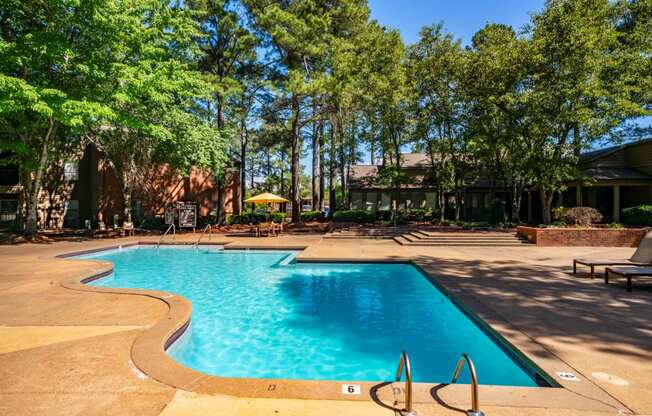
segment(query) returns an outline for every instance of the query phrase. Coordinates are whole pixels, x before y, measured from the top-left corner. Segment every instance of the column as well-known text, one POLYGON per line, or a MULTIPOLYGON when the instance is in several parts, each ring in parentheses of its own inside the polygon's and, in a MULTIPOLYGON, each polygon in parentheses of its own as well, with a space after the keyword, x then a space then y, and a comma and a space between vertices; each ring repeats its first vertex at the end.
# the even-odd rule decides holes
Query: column
POLYGON ((527 191, 528 200, 527 215, 528 223, 531 223, 533 218, 532 217, 532 193, 531 191, 527 191))
POLYGON ((613 221, 615 222, 619 222, 620 220, 620 186, 618 185, 614 185, 613 188, 613 221))
POLYGON ((578 182, 576 188, 576 206, 578 207, 582 206, 582 187, 581 182, 578 182))

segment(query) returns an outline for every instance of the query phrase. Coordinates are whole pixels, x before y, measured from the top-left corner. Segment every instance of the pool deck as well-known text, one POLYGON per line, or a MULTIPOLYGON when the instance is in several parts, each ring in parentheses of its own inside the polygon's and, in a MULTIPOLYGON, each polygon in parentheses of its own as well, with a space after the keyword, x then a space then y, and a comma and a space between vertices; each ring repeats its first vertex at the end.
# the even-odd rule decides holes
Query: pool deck
MULTIPOLYGON (((32 245, 0 246, 0 415, 8 415, 266 415, 392 415, 397 412, 381 404, 392 405, 393 391, 379 393, 379 403, 369 400, 316 400, 311 396, 321 391, 330 398, 332 383, 311 382, 310 392, 296 389, 292 382, 268 395, 255 393, 255 386, 226 395, 216 379, 198 381, 187 377, 184 369, 164 375, 172 381, 161 382, 161 336, 156 329, 180 318, 172 313, 176 301, 189 312, 187 301, 139 294, 80 290, 74 283, 108 268, 98 262, 56 258, 59 254, 156 239, 139 237, 131 238, 32 245)), ((316 236, 289 236, 255 239, 213 235, 212 240, 227 243, 227 248, 307 248, 299 255, 299 261, 411 261, 477 314, 564 387, 560 388, 500 388, 482 385, 480 393, 481 409, 488 415, 565 415, 652 414, 652 280, 636 282, 630 294, 620 279, 605 287, 601 279, 590 280, 587 274, 570 275, 572 257, 630 257, 633 248, 448 247, 403 247, 390 240, 329 240, 316 236), (572 372, 579 381, 560 379, 556 371, 572 372)), ((415 407, 420 415, 461 415, 469 405, 468 386, 431 386, 418 384, 415 389, 415 407)), ((179 242, 195 240, 193 234, 176 236, 179 242)))

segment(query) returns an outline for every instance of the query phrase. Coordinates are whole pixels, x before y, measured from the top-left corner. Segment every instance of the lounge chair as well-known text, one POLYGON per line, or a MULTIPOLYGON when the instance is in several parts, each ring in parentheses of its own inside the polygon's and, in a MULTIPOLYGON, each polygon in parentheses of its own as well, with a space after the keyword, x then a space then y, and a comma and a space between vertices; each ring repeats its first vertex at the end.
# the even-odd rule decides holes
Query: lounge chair
POLYGON ((587 258, 573 259, 573 274, 577 274, 577 264, 585 265, 590 267, 590 275, 592 279, 595 277, 595 266, 652 266, 652 232, 648 232, 644 238, 643 238, 634 254, 628 259, 607 259, 587 258))
POLYGON ((607 267, 605 270, 605 284, 609 284, 609 275, 612 274, 623 276, 627 279, 627 291, 630 292, 632 291, 632 277, 652 277, 652 267, 620 266, 622 267, 607 267))

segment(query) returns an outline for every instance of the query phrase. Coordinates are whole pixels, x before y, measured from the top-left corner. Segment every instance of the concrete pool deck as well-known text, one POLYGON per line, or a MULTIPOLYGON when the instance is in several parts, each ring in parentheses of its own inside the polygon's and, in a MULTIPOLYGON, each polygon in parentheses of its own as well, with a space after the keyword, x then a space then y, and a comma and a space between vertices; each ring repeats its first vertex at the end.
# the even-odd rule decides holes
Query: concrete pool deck
MULTIPOLYGON (((652 414, 652 286, 641 280, 629 294, 620 280, 605 287, 600 279, 591 280, 584 275, 570 276, 571 259, 578 256, 629 257, 634 249, 620 248, 459 247, 405 247, 388 240, 327 240, 317 236, 286 236, 260 239, 213 236, 211 240, 228 243, 228 247, 307 247, 298 257, 304 261, 330 260, 413 261, 560 383, 564 389, 549 389, 544 393, 514 388, 481 387, 481 407, 487 415, 525 415, 652 414), (558 377, 555 370, 575 373, 580 381, 567 381, 558 377)), ((269 415, 389 415, 395 412, 371 401, 295 399, 296 394, 272 398, 211 394, 158 382, 132 362, 135 341, 159 322, 169 318, 169 305, 159 299, 145 296, 70 290, 60 283, 80 279, 103 269, 92 262, 58 258, 54 255, 153 239, 141 237, 133 238, 0 247, 0 414, 28 414, 269 415)), ((468 386, 446 386, 439 390, 414 393, 422 398, 414 405, 420 415, 458 415, 469 406, 468 386)), ((177 241, 194 241, 196 235, 177 235, 177 241)), ((390 393, 381 398, 392 405, 390 393)))

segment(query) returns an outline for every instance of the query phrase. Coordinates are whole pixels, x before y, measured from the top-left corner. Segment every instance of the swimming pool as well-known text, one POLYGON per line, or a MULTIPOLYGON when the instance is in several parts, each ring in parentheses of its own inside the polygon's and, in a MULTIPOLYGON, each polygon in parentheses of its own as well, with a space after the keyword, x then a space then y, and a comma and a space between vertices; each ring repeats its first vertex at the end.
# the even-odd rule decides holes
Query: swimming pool
MULTIPOLYGON (((289 261, 295 253, 287 251, 239 251, 210 248, 137 246, 133 248, 107 251, 83 256, 111 261, 114 265, 114 274, 90 284, 105 287, 155 289, 179 294, 193 302, 191 329, 167 351, 180 364, 215 376, 318 380, 380 381, 393 379, 400 351, 407 350, 411 358, 413 380, 417 382, 448 382, 460 353, 468 352, 475 362, 480 384, 537 386, 535 372, 516 358, 516 353, 495 340, 413 266, 408 264, 346 263, 297 263, 289 261)), ((468 376, 465 372, 461 379, 468 382, 468 376)))

